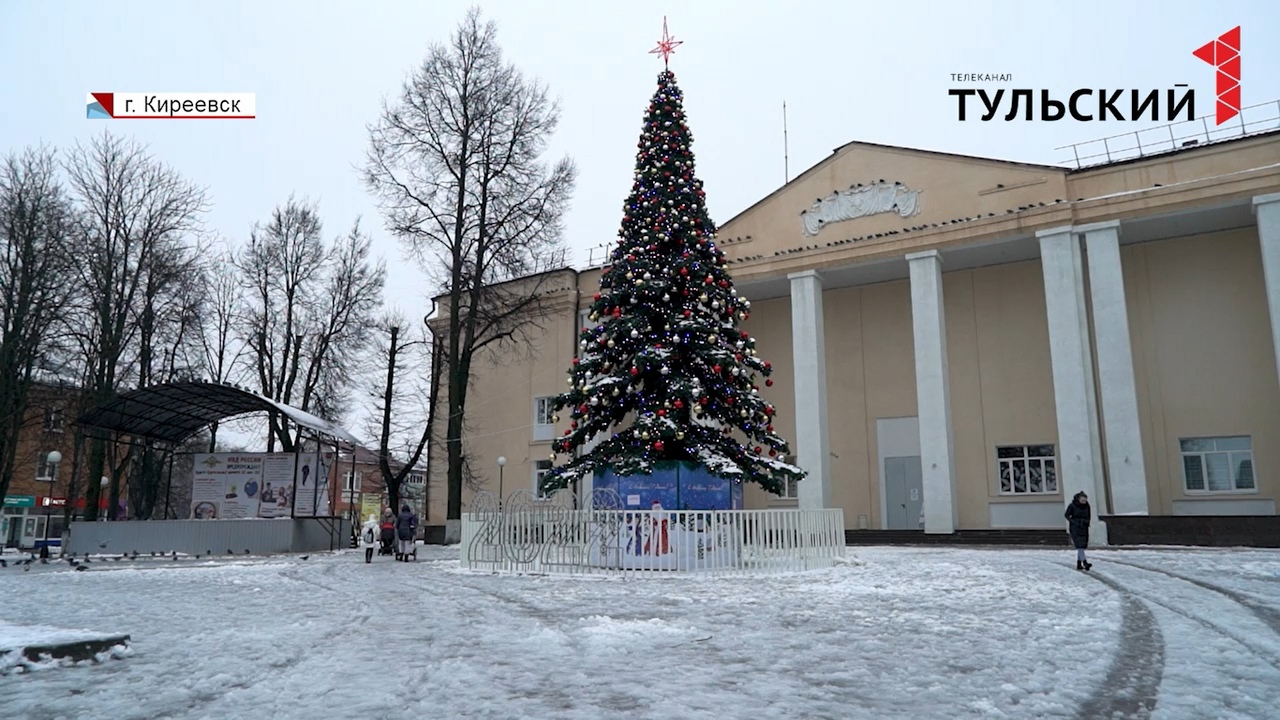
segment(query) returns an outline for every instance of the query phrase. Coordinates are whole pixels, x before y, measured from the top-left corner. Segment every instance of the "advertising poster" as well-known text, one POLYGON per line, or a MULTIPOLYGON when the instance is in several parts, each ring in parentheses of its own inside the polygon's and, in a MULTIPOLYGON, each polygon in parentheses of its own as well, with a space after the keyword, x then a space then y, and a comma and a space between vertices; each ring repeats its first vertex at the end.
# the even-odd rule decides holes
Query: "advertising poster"
POLYGON ((377 493, 364 493, 361 497, 360 521, 362 522, 370 517, 379 518, 381 513, 382 503, 381 495, 377 493))
POLYGON ((226 453, 198 454, 194 456, 192 495, 192 519, 238 519, 256 516, 262 469, 262 456, 254 454, 226 453))
POLYGON ((264 455, 258 511, 257 516, 263 518, 289 518, 293 497, 293 478, 297 456, 288 452, 264 455))
POLYGON ((329 470, 333 461, 333 452, 314 453, 303 453, 298 456, 295 480, 295 517, 323 517, 330 515, 329 490, 329 470))

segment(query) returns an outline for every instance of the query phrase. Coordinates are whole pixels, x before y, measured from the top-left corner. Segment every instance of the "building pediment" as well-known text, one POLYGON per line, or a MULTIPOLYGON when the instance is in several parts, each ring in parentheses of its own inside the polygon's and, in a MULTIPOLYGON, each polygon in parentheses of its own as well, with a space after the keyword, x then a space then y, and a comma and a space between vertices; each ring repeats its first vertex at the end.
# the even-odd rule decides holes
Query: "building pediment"
POLYGON ((901 182, 886 183, 882 180, 869 184, 856 183, 844 190, 839 190, 816 200, 813 205, 800 213, 802 232, 806 237, 816 237, 825 228, 835 223, 883 213, 893 213, 902 218, 908 218, 918 214, 921 191, 911 189, 901 182))
POLYGON ((827 245, 873 242, 978 216, 1001 215, 1017 207, 1065 198, 1065 170, 1060 168, 863 143, 850 143, 724 224, 718 234, 732 259, 761 259, 827 245))

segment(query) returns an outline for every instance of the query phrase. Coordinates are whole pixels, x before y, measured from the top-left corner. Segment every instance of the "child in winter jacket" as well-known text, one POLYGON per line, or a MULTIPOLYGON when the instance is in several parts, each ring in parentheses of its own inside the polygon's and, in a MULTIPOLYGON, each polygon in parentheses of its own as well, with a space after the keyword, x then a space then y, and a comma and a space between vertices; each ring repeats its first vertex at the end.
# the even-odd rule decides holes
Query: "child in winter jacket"
POLYGON ((371 563, 375 547, 378 540, 380 531, 378 521, 375 515, 369 514, 361 529, 360 546, 365 550, 365 555, 366 563, 371 563))

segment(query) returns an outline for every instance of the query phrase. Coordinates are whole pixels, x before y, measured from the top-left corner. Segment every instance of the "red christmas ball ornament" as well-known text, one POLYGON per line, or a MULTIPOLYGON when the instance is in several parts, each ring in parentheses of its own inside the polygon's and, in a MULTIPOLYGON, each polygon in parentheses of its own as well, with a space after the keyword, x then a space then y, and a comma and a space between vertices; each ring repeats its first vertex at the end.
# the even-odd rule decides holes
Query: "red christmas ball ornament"
POLYGON ((572 360, 572 364, 575 366, 579 365, 579 358, 575 357, 572 360))
POLYGON ((771 424, 770 424, 766 426, 766 430, 771 433, 775 430, 771 424))
POLYGON ((665 409, 659 409, 656 413, 658 417, 665 417, 666 413, 665 409))
POLYGON ((687 318, 691 316, 691 312, 688 308, 683 311, 683 315, 686 319, 687 318))
POLYGON ((630 254, 629 253, 626 257, 627 261, 632 262, 634 262, 636 258, 635 257, 634 255, 630 254))
POLYGON ((570 435, 571 431, 572 430, 567 429, 564 431, 564 435, 566 436, 570 435))
POLYGON ((653 447, 655 451, 660 452, 664 451, 664 445, 663 441, 659 440, 653 443, 653 447))
MULTIPOLYGON (((621 307, 615 307, 612 312, 613 317, 618 318, 621 314, 621 307)), ((604 341, 602 337, 602 342, 604 341)))
POLYGON ((708 402, 708 399, 704 396, 700 398, 699 397, 700 404, 705 406, 708 402))
MULTIPOLYGON (((743 359, 743 355, 740 353, 735 353, 735 360, 739 361, 740 363, 743 359)), ((575 365, 577 362, 575 358, 575 360, 575 365)))
POLYGON ((630 368, 630 373, 633 377, 639 374, 639 370, 637 367, 634 367, 630 368))
POLYGON ((773 381, 771 378, 767 378, 765 383, 767 387, 771 387, 773 385, 773 381))
POLYGON ((769 453, 768 453, 770 457, 775 457, 777 453, 776 454, 776 450, 770 448, 769 453))
POLYGON ((578 425, 577 421, 572 421, 570 427, 572 430, 576 430, 578 426, 578 425))
POLYGON ((714 373, 719 374, 722 372, 722 367, 718 364, 714 365, 712 369, 714 373))
POLYGON ((681 399, 677 399, 673 402, 673 406, 677 409, 682 409, 685 405, 681 399))
POLYGON ((681 267, 680 272, 681 276, 687 276, 688 274, 688 268, 686 267, 681 267))
POLYGON ((754 448, 754 452, 757 454, 761 454, 762 453, 762 449, 759 445, 754 448))
POLYGON ((584 403, 579 406, 578 410, 580 413, 585 415, 587 412, 588 407, 586 403, 584 403))
POLYGON ((600 293, 595 293, 593 297, 594 301, 599 301, 602 297, 600 293))
MULTIPOLYGON (((744 331, 740 331, 740 335, 744 340, 749 338, 748 332, 744 331)), ((766 362, 766 366, 767 368, 767 364, 766 362)))
POLYGON ((712 276, 708 275, 704 280, 704 284, 712 284, 713 280, 712 276))
POLYGON ((771 370, 771 363, 766 361, 764 364, 764 367, 766 371, 771 370))

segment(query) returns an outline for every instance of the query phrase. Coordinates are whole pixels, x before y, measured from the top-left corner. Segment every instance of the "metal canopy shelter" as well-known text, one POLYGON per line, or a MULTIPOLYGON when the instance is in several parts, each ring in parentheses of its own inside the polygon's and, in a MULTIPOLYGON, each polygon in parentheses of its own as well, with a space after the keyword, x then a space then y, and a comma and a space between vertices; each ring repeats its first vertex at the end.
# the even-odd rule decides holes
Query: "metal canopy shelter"
POLYGON ((176 444, 213 422, 254 412, 277 412, 283 414, 299 426, 359 446, 360 442, 349 432, 335 424, 300 409, 230 385, 214 383, 181 382, 156 385, 128 392, 85 413, 77 421, 80 427, 119 432, 138 438, 146 438, 176 444))

